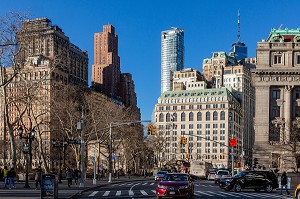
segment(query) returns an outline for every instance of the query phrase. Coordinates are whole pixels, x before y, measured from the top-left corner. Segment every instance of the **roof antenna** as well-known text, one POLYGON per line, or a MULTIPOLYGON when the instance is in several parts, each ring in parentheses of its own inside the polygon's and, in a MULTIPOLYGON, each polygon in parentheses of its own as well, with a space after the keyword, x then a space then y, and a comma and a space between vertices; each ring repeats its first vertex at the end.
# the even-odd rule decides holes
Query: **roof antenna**
POLYGON ((236 43, 240 43, 240 12, 238 8, 238 36, 237 34, 238 38, 238 42, 236 43))

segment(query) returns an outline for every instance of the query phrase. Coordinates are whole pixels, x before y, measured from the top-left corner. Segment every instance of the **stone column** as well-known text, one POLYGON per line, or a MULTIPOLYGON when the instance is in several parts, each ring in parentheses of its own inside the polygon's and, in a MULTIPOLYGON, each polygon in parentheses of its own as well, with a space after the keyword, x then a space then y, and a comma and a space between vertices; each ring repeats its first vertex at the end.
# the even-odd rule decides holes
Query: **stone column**
POLYGON ((284 90, 285 94, 285 97, 284 101, 285 101, 284 105, 284 109, 285 127, 285 138, 284 142, 287 143, 290 141, 291 122, 291 97, 292 99, 291 93, 292 93, 291 91, 293 87, 294 86, 288 85, 286 85, 284 90))

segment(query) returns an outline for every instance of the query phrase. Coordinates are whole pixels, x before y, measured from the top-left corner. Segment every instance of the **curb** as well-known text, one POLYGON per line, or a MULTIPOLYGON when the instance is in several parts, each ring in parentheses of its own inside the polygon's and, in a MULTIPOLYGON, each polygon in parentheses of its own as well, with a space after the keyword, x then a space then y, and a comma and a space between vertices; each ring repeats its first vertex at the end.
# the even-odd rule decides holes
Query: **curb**
POLYGON ((73 195, 67 198, 70 199, 74 199, 78 196, 80 196, 85 192, 89 191, 93 189, 102 187, 113 184, 117 184, 126 182, 139 181, 144 181, 145 179, 149 179, 147 178, 144 178, 140 179, 127 179, 122 181, 118 181, 110 183, 106 182, 108 183, 100 185, 94 187, 90 187, 86 189, 80 191, 73 195))

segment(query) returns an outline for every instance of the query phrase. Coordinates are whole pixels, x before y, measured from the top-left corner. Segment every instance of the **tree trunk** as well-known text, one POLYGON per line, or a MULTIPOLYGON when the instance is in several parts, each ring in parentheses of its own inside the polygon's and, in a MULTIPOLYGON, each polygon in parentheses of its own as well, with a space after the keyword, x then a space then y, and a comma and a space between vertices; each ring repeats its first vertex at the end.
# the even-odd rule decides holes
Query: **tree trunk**
POLYGON ((12 167, 15 168, 16 168, 16 144, 15 142, 13 130, 11 125, 9 124, 8 123, 8 127, 10 139, 11 151, 12 167))

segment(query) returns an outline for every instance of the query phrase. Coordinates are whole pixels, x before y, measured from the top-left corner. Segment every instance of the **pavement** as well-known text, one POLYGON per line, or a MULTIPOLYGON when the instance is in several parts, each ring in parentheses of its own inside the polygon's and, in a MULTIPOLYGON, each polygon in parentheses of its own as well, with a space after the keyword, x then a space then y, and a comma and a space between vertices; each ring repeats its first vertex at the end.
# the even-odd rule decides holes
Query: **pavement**
MULTIPOLYGON (((58 184, 58 198, 62 198, 69 199, 76 198, 76 196, 80 196, 83 192, 88 191, 94 188, 104 186, 110 184, 120 183, 125 182, 140 181, 146 179, 143 177, 135 177, 133 176, 129 179, 128 177, 122 176, 118 179, 119 178, 112 178, 112 182, 110 183, 108 182, 108 178, 102 178, 96 181, 96 184, 93 184, 93 180, 91 179, 86 179, 84 183, 84 187, 79 187, 79 184, 76 185, 73 179, 71 187, 67 187, 67 182, 66 180, 62 180, 62 181, 63 182, 58 184)), ((25 183, 24 181, 16 182, 15 181, 16 188, 12 189, 3 189, 3 183, 0 184, 0 199, 4 198, 8 198, 10 199, 14 198, 19 199, 17 198, 28 199, 35 199, 39 198, 40 199, 40 190, 36 190, 35 187, 35 181, 31 180, 29 182, 30 188, 24 188, 25 183)), ((150 176, 149 179, 153 179, 150 176)))

